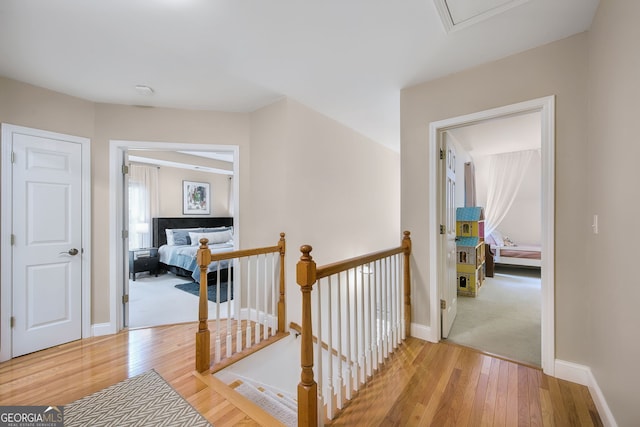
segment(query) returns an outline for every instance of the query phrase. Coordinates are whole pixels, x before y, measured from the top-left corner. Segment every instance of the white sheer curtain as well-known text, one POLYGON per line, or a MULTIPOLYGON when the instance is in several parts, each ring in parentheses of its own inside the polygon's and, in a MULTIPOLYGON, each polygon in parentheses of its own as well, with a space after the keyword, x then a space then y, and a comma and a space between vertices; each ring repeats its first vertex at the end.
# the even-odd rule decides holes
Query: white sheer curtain
POLYGON ((129 198, 129 249, 150 247, 152 245, 151 226, 152 218, 158 215, 159 206, 158 195, 158 168, 154 166, 148 166, 131 164, 129 168, 129 184, 128 188, 129 198))
POLYGON ((536 150, 527 150, 517 152, 498 154, 491 157, 489 165, 489 181, 487 195, 487 200, 485 206, 485 236, 489 236, 499 225, 505 217, 512 205, 522 183, 526 171, 533 154, 539 152, 536 150))

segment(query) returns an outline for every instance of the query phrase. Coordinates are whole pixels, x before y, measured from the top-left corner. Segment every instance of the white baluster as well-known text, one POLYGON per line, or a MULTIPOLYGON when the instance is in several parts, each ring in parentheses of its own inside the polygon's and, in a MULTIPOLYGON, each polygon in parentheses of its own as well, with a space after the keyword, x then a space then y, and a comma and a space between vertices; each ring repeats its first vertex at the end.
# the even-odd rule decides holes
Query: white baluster
POLYGON ((256 299, 255 306, 256 310, 255 331, 255 344, 259 344, 261 340, 260 325, 260 311, 259 313, 260 305, 260 289, 259 285, 260 279, 260 273, 259 269, 260 265, 260 258, 258 254, 256 257, 256 299))
POLYGON ((232 304, 231 299, 231 295, 233 287, 231 267, 232 263, 232 260, 228 260, 227 269, 227 322, 226 345, 226 353, 227 357, 231 357, 233 348, 232 347, 232 335, 231 308, 232 304))
POLYGON ((328 419, 333 419, 334 414, 333 401, 334 394, 333 381, 333 357, 332 353, 333 349, 332 335, 333 335, 332 321, 333 317, 332 302, 332 294, 331 275, 326 279, 328 280, 327 293, 327 313, 328 323, 327 344, 328 348, 327 353, 328 360, 327 371, 327 391, 326 395, 327 415, 328 419))
POLYGON ((370 291, 371 305, 371 330, 370 328, 371 336, 371 354, 372 370, 375 372, 378 368, 377 343, 377 283, 378 273, 374 260, 374 262, 370 264, 372 280, 370 291))
POLYGON ((216 363, 220 362, 221 358, 221 338, 220 315, 220 264, 219 260, 217 264, 216 277, 216 331, 215 354, 215 361, 216 363))
POLYGON ((263 322, 262 320, 263 326, 263 338, 266 340, 269 336, 268 323, 269 319, 268 312, 268 291, 270 287, 269 284, 268 258, 268 254, 264 254, 264 280, 263 291, 264 295, 263 302, 264 300, 263 322))
POLYGON ((384 294, 384 321, 383 344, 383 357, 385 360, 388 356, 388 345, 389 323, 389 276, 389 267, 388 258, 384 258, 385 270, 385 279, 383 288, 384 294))
POLYGON ((346 301, 345 305, 346 309, 346 340, 347 362, 347 368, 345 378, 345 386, 346 400, 351 400, 353 387, 352 382, 352 373, 351 366, 352 368, 351 337, 351 313, 349 272, 347 269, 346 275, 346 301))
POLYGON ((368 332, 367 355, 367 371, 368 377, 372 375, 374 370, 373 341, 373 327, 374 329, 373 309, 374 305, 372 303, 373 294, 372 285, 373 268, 371 262, 367 266, 368 270, 367 279, 367 296, 368 312, 367 310, 368 326, 367 330, 368 332))
POLYGON ((391 314, 392 305, 390 287, 391 289, 391 268, 388 256, 385 261, 387 272, 387 282, 385 288, 386 292, 386 299, 387 303, 386 312, 387 319, 386 320, 384 357, 387 359, 391 350, 390 344, 391 336, 391 325, 392 321, 391 314))
POLYGON ((247 309, 246 332, 246 348, 250 348, 252 343, 251 313, 251 257, 247 257, 247 309))
POLYGON ((401 300, 402 296, 399 285, 401 281, 400 271, 399 256, 397 253, 394 257, 395 267, 395 279, 394 283, 395 303, 395 326, 394 330, 395 334, 394 348, 397 348, 401 341, 401 335, 400 331, 401 327, 401 300))
POLYGON ((242 283, 241 279, 242 265, 242 259, 238 258, 237 260, 234 260, 234 281, 234 295, 235 316, 237 323, 236 352, 241 352, 243 343, 242 336, 241 313, 241 305, 242 297, 241 299, 242 288, 241 290, 242 283), (238 279, 236 282, 236 278, 238 279))
POLYGON ((353 342, 354 346, 353 363, 354 364, 353 369, 354 380, 353 384, 355 392, 359 390, 361 381, 360 377, 361 373, 361 368, 359 346, 359 335, 360 329, 358 313, 358 285, 357 268, 353 272, 354 276, 353 281, 353 293, 354 297, 353 308, 354 312, 353 321, 353 327, 354 335, 353 342))
POLYGON ((362 384, 366 384, 367 374, 366 351, 365 335, 366 337, 365 312, 365 274, 364 267, 362 264, 360 267, 361 274, 360 287, 360 319, 359 332, 360 344, 359 349, 361 374, 360 375, 360 380, 362 384))
POLYGON ((342 372, 343 368, 342 357, 343 357, 342 350, 342 318, 341 314, 342 310, 341 296, 343 292, 340 279, 341 275, 338 273, 337 278, 337 317, 336 321, 337 325, 337 360, 338 364, 337 381, 337 392, 336 397, 337 407, 340 411, 343 407, 344 402, 343 397, 343 390, 344 384, 342 372))
POLYGON ((270 326, 271 328, 271 335, 275 336, 277 330, 278 320, 278 313, 277 306, 280 295, 279 294, 279 278, 276 272, 278 265, 278 257, 275 253, 271 255, 272 265, 272 275, 271 273, 272 281, 272 291, 271 289, 272 297, 272 315, 271 317, 272 321, 270 326))

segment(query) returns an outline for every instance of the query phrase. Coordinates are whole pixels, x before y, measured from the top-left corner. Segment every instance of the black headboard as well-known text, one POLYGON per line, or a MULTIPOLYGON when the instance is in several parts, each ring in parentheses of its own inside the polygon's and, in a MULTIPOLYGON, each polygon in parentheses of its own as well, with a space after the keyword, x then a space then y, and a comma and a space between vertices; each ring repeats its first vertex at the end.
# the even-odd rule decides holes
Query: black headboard
POLYGON ((166 229, 193 228, 199 228, 197 227, 208 228, 226 226, 233 226, 233 217, 175 217, 173 218, 153 218, 152 222, 153 226, 153 246, 157 248, 166 243, 166 229))

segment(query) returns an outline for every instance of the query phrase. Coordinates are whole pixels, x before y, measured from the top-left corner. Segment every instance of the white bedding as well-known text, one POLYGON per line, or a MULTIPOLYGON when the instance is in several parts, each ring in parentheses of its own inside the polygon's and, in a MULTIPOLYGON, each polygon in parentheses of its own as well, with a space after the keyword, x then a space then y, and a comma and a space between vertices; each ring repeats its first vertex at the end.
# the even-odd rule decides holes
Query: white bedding
MULTIPOLYGON (((199 277, 199 269, 196 257, 199 247, 196 245, 163 245, 158 249, 159 261, 167 265, 176 266, 193 273, 192 276, 197 282, 199 277)), ((213 244, 208 245, 212 253, 228 252, 234 249, 233 241, 213 244)), ((212 262, 209 266, 208 272, 217 270, 217 262, 212 262)), ((220 268, 226 268, 227 262, 222 260, 220 268)))
POLYGON ((541 246, 531 245, 523 245, 507 246, 491 245, 491 249, 494 254, 494 264, 502 264, 524 266, 532 266, 541 267, 541 246))

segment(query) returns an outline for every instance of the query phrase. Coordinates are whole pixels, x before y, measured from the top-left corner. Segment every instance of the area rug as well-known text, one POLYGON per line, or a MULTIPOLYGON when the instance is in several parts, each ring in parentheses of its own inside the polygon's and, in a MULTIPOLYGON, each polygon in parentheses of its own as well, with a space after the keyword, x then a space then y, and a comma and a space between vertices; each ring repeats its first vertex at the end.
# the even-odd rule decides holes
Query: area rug
POLYGON ((64 406, 64 427, 109 426, 127 427, 140 426, 182 426, 187 427, 212 425, 201 415, 168 384, 159 374, 152 370, 128 379, 64 406))
MULTIPOLYGON (((176 288, 185 291, 199 297, 200 284, 196 282, 190 282, 192 283, 179 284, 175 285, 176 288)), ((220 282, 220 302, 226 302, 228 299, 228 282, 220 282)), ((208 293, 208 300, 216 303, 217 284, 210 284, 207 289, 208 293)), ((233 286, 231 292, 231 298, 233 298, 233 286)))

